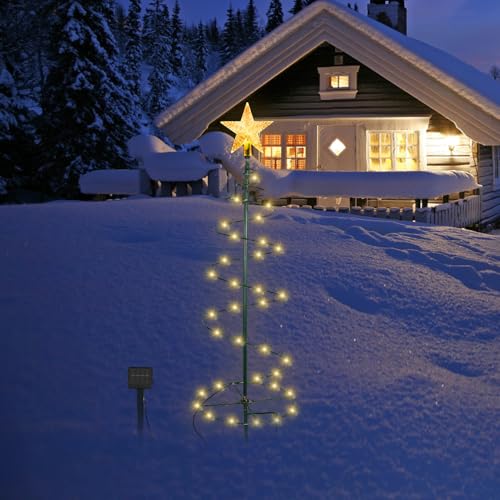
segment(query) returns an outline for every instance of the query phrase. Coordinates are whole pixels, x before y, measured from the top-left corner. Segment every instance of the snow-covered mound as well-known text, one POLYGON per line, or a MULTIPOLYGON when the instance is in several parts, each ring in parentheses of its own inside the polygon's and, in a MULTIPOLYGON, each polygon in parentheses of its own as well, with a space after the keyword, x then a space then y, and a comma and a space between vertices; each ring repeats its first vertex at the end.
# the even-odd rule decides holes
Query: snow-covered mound
MULTIPOLYGON (((0 429, 2 499, 121 498, 173 499, 496 498, 500 489, 498 453, 500 401, 500 242, 499 238, 456 229, 287 208, 277 209, 258 230, 285 244, 287 254, 251 266, 251 278, 289 289, 290 302, 250 316, 252 337, 268 339, 277 349, 290 351, 296 357, 290 380, 297 389, 301 415, 279 428, 252 429, 246 445, 241 430, 201 423, 203 441, 192 431, 190 406, 195 388, 217 378, 232 379, 240 374, 240 352, 229 343, 212 341, 200 321, 205 309, 228 299, 227 288, 204 280, 204 272, 222 251, 238 249, 213 231, 219 217, 238 217, 241 209, 222 201, 201 197, 145 199, 98 203, 60 202, 40 206, 0 206, 0 306, 1 336, 0 361, 2 368, 0 429), (141 439, 135 432, 136 394, 127 388, 127 367, 143 365, 154 368, 154 386, 146 393, 150 428, 141 439)), ((250 357, 250 368, 256 368, 261 360, 250 357)))
MULTIPOLYGON (((263 198, 277 199, 283 197, 326 197, 333 196, 389 198, 398 199, 430 199, 453 193, 463 192, 480 188, 473 175, 467 172, 455 171, 438 172, 422 171, 376 172, 335 172, 302 170, 272 170, 263 166, 252 157, 251 168, 258 173, 261 179, 260 185, 261 189, 260 194, 263 198)), ((241 183, 243 178, 244 161, 241 151, 231 155, 233 138, 227 134, 219 132, 210 132, 201 137, 199 141, 202 151, 210 158, 221 161, 223 166, 241 183)))

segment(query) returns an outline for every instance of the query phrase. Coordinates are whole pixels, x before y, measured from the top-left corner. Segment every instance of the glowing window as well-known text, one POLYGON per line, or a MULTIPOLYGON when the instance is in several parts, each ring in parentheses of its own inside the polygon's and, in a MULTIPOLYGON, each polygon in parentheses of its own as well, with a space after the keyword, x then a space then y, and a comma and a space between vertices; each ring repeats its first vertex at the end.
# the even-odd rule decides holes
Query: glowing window
POLYGON ((275 169, 282 169, 282 157, 281 134, 264 134, 262 137, 263 153, 262 158, 262 162, 264 166, 275 169))
POLYGON ((288 134, 286 137, 286 169, 298 169, 302 170, 306 168, 306 158, 307 154, 306 139, 306 134, 288 134))
POLYGON ((375 171, 391 171, 393 170, 406 171, 418 170, 419 160, 419 149, 418 132, 408 131, 399 131, 397 132, 389 131, 375 132, 368 132, 368 170, 375 171))
POLYGON ((330 87, 334 89, 349 89, 350 87, 350 80, 349 75, 332 75, 334 76, 330 76, 330 87))

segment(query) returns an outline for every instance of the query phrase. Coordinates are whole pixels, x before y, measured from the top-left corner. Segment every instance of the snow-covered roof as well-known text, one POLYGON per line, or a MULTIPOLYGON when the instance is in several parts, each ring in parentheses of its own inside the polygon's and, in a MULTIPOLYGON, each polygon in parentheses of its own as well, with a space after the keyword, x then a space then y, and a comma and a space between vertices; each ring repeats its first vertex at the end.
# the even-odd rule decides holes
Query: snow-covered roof
POLYGON ((325 41, 339 48, 436 111, 451 120, 466 134, 474 140, 485 145, 500 145, 500 85, 492 79, 471 66, 444 52, 417 40, 408 37, 332 0, 319 0, 296 15, 227 64, 156 118, 155 123, 164 130, 175 143, 189 142, 199 137, 213 121, 278 75, 325 41))

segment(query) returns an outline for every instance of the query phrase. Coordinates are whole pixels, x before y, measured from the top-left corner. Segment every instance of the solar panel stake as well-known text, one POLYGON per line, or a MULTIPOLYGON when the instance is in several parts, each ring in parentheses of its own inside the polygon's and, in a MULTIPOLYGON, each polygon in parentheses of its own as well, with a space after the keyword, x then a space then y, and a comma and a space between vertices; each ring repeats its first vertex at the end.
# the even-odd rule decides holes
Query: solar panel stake
POLYGON ((137 389, 137 430, 139 434, 142 434, 144 422, 145 405, 144 404, 145 399, 144 396, 144 389, 151 389, 153 382, 153 371, 151 367, 128 367, 128 385, 129 389, 137 389))

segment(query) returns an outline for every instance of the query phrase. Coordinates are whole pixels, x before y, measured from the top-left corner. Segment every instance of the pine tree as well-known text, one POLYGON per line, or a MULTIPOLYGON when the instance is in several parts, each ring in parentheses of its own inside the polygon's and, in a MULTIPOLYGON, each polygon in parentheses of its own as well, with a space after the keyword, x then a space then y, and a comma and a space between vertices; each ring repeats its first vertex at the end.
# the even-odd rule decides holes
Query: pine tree
POLYGON ((115 20, 113 33, 117 42, 118 49, 120 54, 122 54, 125 52, 126 40, 126 15, 125 10, 122 5, 117 5, 115 11, 115 20))
POLYGON ((206 37, 211 49, 212 50, 216 50, 220 43, 220 34, 216 18, 211 19, 206 26, 206 37))
POLYGON ((180 8, 178 0, 176 0, 171 21, 171 32, 170 53, 169 58, 171 70, 174 75, 179 76, 181 73, 182 65, 181 42, 182 34, 183 30, 182 23, 180 16, 180 8))
POLYGON ((158 8, 160 9, 158 14, 155 18, 151 61, 152 65, 152 70, 148 79, 150 86, 150 90, 146 102, 146 108, 151 118, 168 107, 169 103, 169 97, 168 92, 171 86, 170 77, 171 70, 169 61, 170 31, 170 20, 168 7, 159 2, 158 8))
POLYGON ((197 84, 204 80, 207 70, 207 49, 206 42, 205 29, 201 21, 198 26, 194 45, 195 63, 195 69, 193 79, 194 83, 197 84))
POLYGON ((5 191, 6 187, 23 186, 30 186, 33 175, 35 151, 34 113, 29 108, 31 103, 20 95, 10 72, 5 68, 0 71, 0 183, 5 191))
POLYGON ((87 0, 84 7, 76 0, 63 0, 54 13, 55 21, 51 36, 51 54, 52 64, 42 94, 43 123, 41 129, 43 150, 46 154, 44 167, 41 175, 48 189, 64 194, 75 194, 80 174, 96 169, 126 167, 132 165, 127 153, 126 143, 137 131, 135 103, 126 83, 119 70, 117 45, 102 10, 101 0, 87 0))
MULTIPOLYGON (((161 19, 164 15, 164 9, 168 14, 168 7, 164 4, 164 0, 151 0, 147 8, 143 18, 143 27, 142 36, 143 54, 145 62, 152 63, 155 41, 161 28, 159 25, 161 19)), ((168 40, 168 44, 170 45, 170 40, 168 40)))
POLYGON ((294 4, 292 8, 289 12, 293 15, 297 14, 299 12, 303 9, 304 5, 303 4, 303 0, 294 0, 294 4))
POLYGON ((126 39, 124 65, 124 76, 129 82, 132 93, 139 101, 141 94, 141 72, 142 54, 141 31, 140 15, 141 11, 141 0, 130 0, 130 4, 126 21, 126 39))
POLYGON ((244 31, 246 40, 244 44, 244 48, 248 47, 257 41, 260 37, 260 29, 258 23, 256 6, 254 4, 254 0, 249 0, 246 10, 244 12, 244 31))
POLYGON ((283 12, 282 5, 280 0, 271 0, 267 13, 267 17, 268 19, 265 30, 268 33, 275 29, 275 28, 283 23, 283 12))
POLYGON ((237 55, 245 49, 248 45, 248 41, 246 35, 245 23, 243 18, 244 16, 241 10, 239 9, 235 13, 234 22, 235 44, 233 52, 233 57, 237 55))
POLYGON ((309 5, 310 5, 316 1, 317 0, 303 0, 303 7, 305 7, 309 5))
POLYGON ((227 11, 226 16, 226 20, 223 31, 222 36, 221 59, 222 64, 225 64, 231 60, 235 56, 236 52, 236 43, 235 20, 232 5, 230 4, 227 11))

